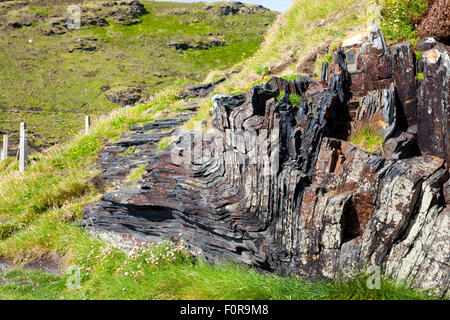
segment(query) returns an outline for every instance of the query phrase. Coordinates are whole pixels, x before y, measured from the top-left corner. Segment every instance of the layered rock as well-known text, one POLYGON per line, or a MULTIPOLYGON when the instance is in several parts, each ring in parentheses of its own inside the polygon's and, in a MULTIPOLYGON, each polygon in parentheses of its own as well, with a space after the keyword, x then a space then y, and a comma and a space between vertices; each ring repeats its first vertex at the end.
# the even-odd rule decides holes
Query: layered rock
POLYGON ((448 81, 444 59, 440 56, 439 67, 430 61, 429 53, 425 54, 423 71, 428 82, 419 85, 419 97, 415 105, 408 84, 415 75, 415 67, 403 68, 410 60, 411 47, 407 43, 389 49, 377 28, 371 27, 344 40, 345 46, 335 54, 336 65, 326 88, 305 76, 291 82, 276 78, 251 88, 246 95, 216 95, 212 101, 212 128, 203 133, 201 129, 179 133, 170 149, 148 158, 146 173, 138 186, 117 189, 105 195, 100 203, 85 209, 87 227, 98 232, 111 232, 150 241, 164 238, 183 239, 193 253, 201 253, 210 261, 229 259, 286 274, 298 274, 305 277, 330 278, 349 275, 374 265, 381 267, 396 279, 416 279, 415 287, 433 289, 436 294, 446 294, 449 284, 449 255, 448 162, 441 149, 414 148, 416 127, 420 138, 421 125, 429 121, 430 128, 442 128, 443 118, 431 120, 421 115, 426 104, 425 98, 435 92, 440 109, 448 113, 448 88, 430 85, 448 81), (376 155, 358 149, 345 140, 352 123, 378 117, 392 151, 384 155, 376 155), (293 93, 302 95, 300 106, 291 106, 288 96, 293 93), (361 108, 355 109, 355 101, 361 102, 361 108), (277 102, 280 91, 286 95, 277 102))
POLYGON ((423 52, 423 56, 419 63, 419 70, 423 72, 423 79, 419 81, 418 90, 418 102, 417 115, 419 120, 418 125, 418 141, 421 151, 435 155, 447 159, 448 164, 450 161, 450 110, 449 106, 450 102, 450 95, 449 91, 450 83, 450 67, 449 48, 442 44, 430 41, 433 45, 430 49, 423 52))

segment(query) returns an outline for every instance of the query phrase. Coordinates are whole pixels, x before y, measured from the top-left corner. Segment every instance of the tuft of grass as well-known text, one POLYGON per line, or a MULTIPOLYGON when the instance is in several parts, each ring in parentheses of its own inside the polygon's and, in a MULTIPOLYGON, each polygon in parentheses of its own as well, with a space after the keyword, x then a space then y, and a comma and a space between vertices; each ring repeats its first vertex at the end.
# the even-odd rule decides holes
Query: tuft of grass
POLYGON ((270 73, 270 68, 267 66, 257 66, 255 71, 256 71, 257 74, 262 77, 270 73))
POLYGON ((423 81, 425 78, 425 76, 423 72, 418 72, 416 75, 416 79, 419 81, 423 81))
POLYGON ((286 94, 284 90, 282 90, 276 98, 277 101, 280 101, 286 94))
POLYGON ((423 56, 423 52, 419 50, 416 50, 415 53, 415 57, 418 62, 423 56))
POLYGON ((332 65, 333 61, 333 51, 329 50, 331 51, 326 52, 328 53, 324 55, 321 60, 322 63, 329 63, 327 64, 332 65))
POLYGON ((131 170, 128 176, 128 181, 132 181, 141 180, 143 175, 146 171, 146 166, 145 164, 131 170))
POLYGON ((169 147, 170 147, 171 144, 173 140, 173 137, 169 136, 171 137, 165 137, 160 140, 158 147, 159 150, 162 151, 169 147))
POLYGON ((302 99, 301 95, 295 94, 289 94, 289 101, 291 104, 291 105, 295 106, 299 106, 301 103, 301 99, 302 99))
POLYGON ((370 125, 363 125, 361 128, 357 129, 353 136, 350 140, 350 142, 359 148, 365 151, 378 154, 382 153, 384 144, 384 140, 383 135, 381 131, 378 127, 370 125))
POLYGON ((407 286, 407 284, 401 281, 393 281, 383 275, 380 280, 380 289, 369 289, 367 284, 369 279, 369 274, 363 273, 351 279, 339 279, 333 282, 333 284, 329 287, 329 291, 327 292, 329 299, 334 300, 425 300, 436 299, 436 298, 424 292, 414 290, 407 286))
POLYGON ((422 292, 409 289, 400 283, 395 283, 384 277, 381 280, 380 289, 369 289, 367 285, 368 276, 364 273, 352 279, 329 281, 307 281, 297 277, 283 277, 273 274, 259 272, 255 269, 230 263, 219 263, 213 266, 200 258, 194 259, 187 254, 182 243, 175 245, 165 242, 145 247, 135 247, 132 251, 128 252, 97 241, 92 240, 73 230, 62 244, 67 244, 67 239, 74 237, 78 242, 78 246, 73 248, 73 257, 70 263, 80 271, 80 287, 71 289, 67 284, 70 275, 52 276, 35 271, 13 270, 4 274, 0 274, 0 278, 8 280, 9 284, 0 287, 0 299, 120 299, 190 299, 197 300, 214 299, 227 300, 233 299, 252 300, 312 300, 331 299, 335 300, 388 299, 437 299, 422 292))
POLYGON ((290 75, 286 75, 282 76, 283 79, 288 81, 293 80, 295 80, 303 76, 304 75, 296 74, 288 74, 290 75))

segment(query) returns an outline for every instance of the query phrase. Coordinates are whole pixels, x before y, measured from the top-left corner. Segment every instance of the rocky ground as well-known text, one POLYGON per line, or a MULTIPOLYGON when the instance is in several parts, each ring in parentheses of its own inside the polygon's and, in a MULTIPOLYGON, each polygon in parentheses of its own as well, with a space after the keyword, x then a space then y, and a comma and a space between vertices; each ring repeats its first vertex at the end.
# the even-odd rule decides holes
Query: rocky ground
MULTIPOLYGON (((101 202, 85 209, 85 224, 93 233, 152 241, 156 239, 184 239, 193 254, 201 254, 211 261, 227 259, 282 273, 321 278, 347 276, 371 266, 379 266, 395 279, 414 279, 413 287, 432 290, 433 294, 444 295, 448 292, 450 253, 448 243, 450 190, 448 165, 450 160, 449 47, 433 39, 421 40, 415 49, 408 41, 387 46, 380 30, 374 25, 348 34, 334 55, 334 63, 318 82, 306 77, 288 81, 278 78, 251 88, 245 96, 216 95, 213 99, 212 128, 204 133, 200 131, 178 132, 171 147, 145 160, 146 172, 136 186, 120 186, 114 191, 106 193, 101 202), (375 127, 386 143, 380 152, 370 153, 356 147, 348 141, 362 125, 375 127), (294 106, 289 98, 294 95, 301 95, 301 103, 294 106), (424 53, 417 60, 414 50, 424 53)), ((101 157, 113 160, 107 167, 120 167, 118 159, 111 158, 107 147, 101 157)), ((127 146, 125 141, 110 147, 113 151, 127 146)), ((148 141, 153 144, 161 135, 152 133, 148 141)))

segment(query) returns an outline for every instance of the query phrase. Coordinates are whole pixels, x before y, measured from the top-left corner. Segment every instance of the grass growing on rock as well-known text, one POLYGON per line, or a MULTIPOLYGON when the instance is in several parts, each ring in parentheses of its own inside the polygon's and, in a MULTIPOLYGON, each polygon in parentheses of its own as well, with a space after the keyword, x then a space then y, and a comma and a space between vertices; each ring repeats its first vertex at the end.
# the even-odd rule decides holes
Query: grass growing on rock
POLYGON ((289 102, 294 106, 299 106, 301 103, 301 95, 295 94, 289 94, 289 102))
POLYGON ((350 142, 359 148, 365 151, 377 154, 381 154, 383 152, 384 140, 382 132, 379 127, 371 125, 363 125, 361 128, 357 129, 351 138, 350 142))
POLYGON ((142 165, 138 167, 131 170, 128 176, 128 181, 134 181, 142 179, 143 174, 146 172, 146 165, 142 165))

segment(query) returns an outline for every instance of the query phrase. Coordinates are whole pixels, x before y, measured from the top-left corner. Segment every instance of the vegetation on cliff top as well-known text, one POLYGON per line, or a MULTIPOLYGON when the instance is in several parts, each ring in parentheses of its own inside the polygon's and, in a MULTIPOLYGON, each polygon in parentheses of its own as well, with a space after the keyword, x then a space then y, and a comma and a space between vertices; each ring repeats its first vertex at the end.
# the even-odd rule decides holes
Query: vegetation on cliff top
POLYGON ((418 39, 415 29, 416 25, 427 11, 428 5, 432 2, 425 0, 374 0, 374 3, 381 8, 381 21, 380 26, 383 33, 388 41, 398 41, 407 40, 414 44, 418 39))

